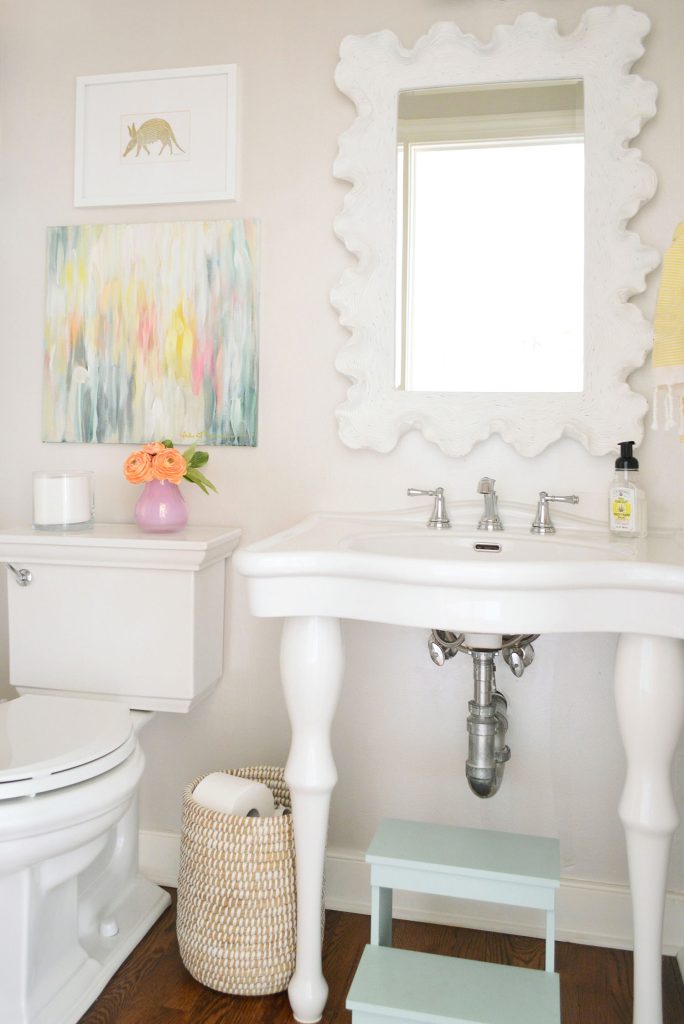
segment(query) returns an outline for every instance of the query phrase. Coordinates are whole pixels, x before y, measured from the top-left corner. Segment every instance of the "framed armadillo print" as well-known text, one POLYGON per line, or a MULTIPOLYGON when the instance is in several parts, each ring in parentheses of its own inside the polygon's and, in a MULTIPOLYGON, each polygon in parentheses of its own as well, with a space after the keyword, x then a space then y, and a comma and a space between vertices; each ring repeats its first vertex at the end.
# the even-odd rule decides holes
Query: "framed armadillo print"
POLYGON ((237 65, 212 66, 81 77, 77 79, 76 100, 75 179, 74 205, 82 207, 232 200, 236 198, 237 152, 237 65))

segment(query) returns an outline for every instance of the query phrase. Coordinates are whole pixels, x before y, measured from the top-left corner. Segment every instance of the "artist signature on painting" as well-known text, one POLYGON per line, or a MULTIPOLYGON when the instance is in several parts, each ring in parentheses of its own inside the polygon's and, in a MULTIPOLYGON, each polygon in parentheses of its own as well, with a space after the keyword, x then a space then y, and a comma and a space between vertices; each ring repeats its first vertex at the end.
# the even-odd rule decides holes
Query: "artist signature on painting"
POLYGON ((214 444, 221 445, 225 443, 219 434, 208 433, 205 429, 197 432, 182 431, 180 437, 182 442, 202 441, 207 444, 214 444))

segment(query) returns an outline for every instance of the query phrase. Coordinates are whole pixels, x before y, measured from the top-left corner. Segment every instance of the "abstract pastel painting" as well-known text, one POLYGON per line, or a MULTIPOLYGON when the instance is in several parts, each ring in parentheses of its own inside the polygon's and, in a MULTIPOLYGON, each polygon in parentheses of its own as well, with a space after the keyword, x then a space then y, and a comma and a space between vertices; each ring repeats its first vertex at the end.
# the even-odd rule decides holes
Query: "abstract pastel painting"
POLYGON ((259 224, 251 218, 219 221, 117 225, 86 225, 48 228, 42 437, 44 441, 94 443, 142 443, 168 437, 180 444, 256 445, 259 312, 259 224))

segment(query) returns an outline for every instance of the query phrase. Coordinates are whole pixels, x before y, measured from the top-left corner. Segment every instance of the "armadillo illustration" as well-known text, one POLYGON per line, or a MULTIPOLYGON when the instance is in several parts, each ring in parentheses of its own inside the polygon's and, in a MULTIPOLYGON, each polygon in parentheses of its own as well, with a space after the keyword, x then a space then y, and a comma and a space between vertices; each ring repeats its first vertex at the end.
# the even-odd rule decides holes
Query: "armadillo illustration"
POLYGON ((172 128, 167 120, 160 118, 154 118, 144 121, 137 130, 134 123, 127 126, 130 139, 123 154, 124 158, 135 147, 137 147, 135 155, 139 155, 142 147, 149 156, 149 145, 157 141, 161 142, 160 155, 168 145, 170 154, 173 154, 173 144, 177 147, 180 152, 185 152, 180 146, 176 139, 172 128))

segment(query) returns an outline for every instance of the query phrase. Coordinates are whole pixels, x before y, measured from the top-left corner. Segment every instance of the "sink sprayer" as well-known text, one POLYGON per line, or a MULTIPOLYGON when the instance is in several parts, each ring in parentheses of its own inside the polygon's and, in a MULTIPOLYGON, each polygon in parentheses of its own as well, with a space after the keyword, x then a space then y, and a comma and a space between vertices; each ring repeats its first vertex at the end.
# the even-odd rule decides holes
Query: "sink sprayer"
POLYGON ((469 735, 468 756, 466 763, 466 776, 471 789, 478 797, 487 798, 496 794, 501 785, 505 763, 510 759, 510 750, 505 741, 508 724, 506 714, 508 705, 505 695, 496 689, 495 660, 500 652, 515 676, 519 678, 534 658, 532 643, 539 634, 503 635, 501 644, 491 648, 484 648, 466 643, 465 634, 434 629, 427 644, 432 662, 441 667, 460 651, 470 654, 473 661, 474 697, 468 704, 467 730, 469 735))

